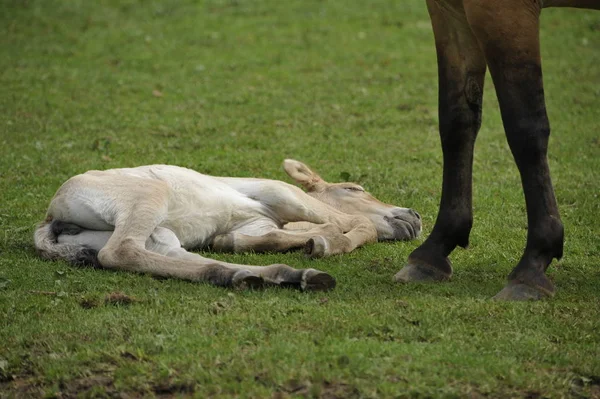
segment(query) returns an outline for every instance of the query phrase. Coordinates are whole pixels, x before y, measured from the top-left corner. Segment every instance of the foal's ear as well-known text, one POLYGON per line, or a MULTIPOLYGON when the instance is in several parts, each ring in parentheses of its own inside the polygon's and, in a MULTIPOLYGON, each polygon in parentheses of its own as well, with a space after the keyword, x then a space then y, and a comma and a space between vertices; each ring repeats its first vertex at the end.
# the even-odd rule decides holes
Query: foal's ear
POLYGON ((308 166, 298 161, 290 159, 286 159, 283 163, 283 167, 287 174, 298 183, 302 185, 307 191, 319 191, 325 188, 327 183, 317 174, 311 170, 308 166))

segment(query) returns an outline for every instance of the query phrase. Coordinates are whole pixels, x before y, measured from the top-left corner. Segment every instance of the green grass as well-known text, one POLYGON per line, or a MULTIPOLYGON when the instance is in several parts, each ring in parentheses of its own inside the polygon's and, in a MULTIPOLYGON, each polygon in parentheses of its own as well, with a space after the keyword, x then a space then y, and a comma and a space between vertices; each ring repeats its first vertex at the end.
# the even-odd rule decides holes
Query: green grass
POLYGON ((175 395, 261 397, 309 396, 320 397, 600 397, 600 72, 600 13, 569 10, 544 10, 542 28, 545 87, 553 131, 549 158, 566 234, 565 256, 548 270, 558 289, 556 298, 538 303, 497 303, 489 300, 501 287, 525 246, 526 218, 519 177, 506 144, 491 80, 486 83, 483 123, 475 154, 474 191, 475 224, 469 249, 453 253, 454 281, 437 285, 396 285, 390 280, 420 241, 371 244, 349 255, 311 261, 298 254, 209 255, 225 260, 255 264, 283 263, 326 270, 338 278, 338 287, 330 293, 305 294, 287 290, 241 292, 148 276, 71 267, 63 262, 45 262, 36 257, 32 244, 33 225, 43 219, 50 198, 64 180, 81 171, 155 163, 176 164, 219 175, 285 178, 279 163, 288 156, 305 161, 332 182, 349 176, 384 201, 415 208, 423 215, 426 235, 435 220, 441 185, 441 154, 437 130, 437 76, 432 35, 424 2, 380 0, 370 2, 246 0, 169 1, 7 0, 0 1, 0 308, 0 397, 56 396, 175 395), (120 291, 138 300, 128 305, 105 302, 106 295, 120 291))

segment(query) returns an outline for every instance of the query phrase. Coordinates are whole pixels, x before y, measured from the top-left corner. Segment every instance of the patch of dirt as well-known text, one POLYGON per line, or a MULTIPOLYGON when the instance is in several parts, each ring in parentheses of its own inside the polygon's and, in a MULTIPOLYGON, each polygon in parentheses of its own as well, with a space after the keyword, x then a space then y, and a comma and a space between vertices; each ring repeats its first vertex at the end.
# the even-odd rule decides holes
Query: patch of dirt
POLYGON ((140 359, 134 354, 128 351, 122 351, 120 354, 122 358, 131 360, 135 361, 139 361, 140 359))
POLYGON ((283 386, 278 387, 278 390, 271 397, 278 399, 301 396, 304 397, 313 397, 323 399, 338 399, 357 398, 361 396, 360 392, 357 388, 345 383, 339 382, 331 382, 326 380, 319 383, 319 384, 316 388, 313 383, 309 381, 290 380, 283 386))
POLYGON ((535 399, 542 398, 543 396, 541 392, 535 391, 531 391, 531 390, 526 392, 524 397, 527 399, 535 399))
POLYGON ((152 387, 152 391, 159 397, 171 397, 173 396, 178 397, 185 396, 185 394, 192 394, 195 390, 194 384, 190 383, 180 382, 169 380, 164 382, 156 384, 152 387))
MULTIPOLYGON (((77 378, 60 383, 56 392, 51 392, 52 396, 61 399, 66 399, 86 397, 121 398, 157 397, 161 398, 184 397, 190 396, 195 390, 194 384, 170 380, 150 386, 150 391, 120 391, 115 387, 113 376, 109 373, 97 373, 88 376, 77 378)), ((42 384, 38 378, 26 376, 18 377, 14 375, 12 380, 0 383, 0 398, 39 398, 47 396, 50 392, 46 391, 50 386, 42 384)))
POLYGON ((113 292, 106 295, 104 302, 108 305, 117 305, 126 306, 134 303, 141 302, 134 297, 129 296, 121 292, 113 292))
POLYGON ((320 397, 326 399, 351 398, 356 398, 360 397, 360 392, 357 388, 350 385, 349 384, 333 382, 324 381, 323 385, 321 389, 320 397))
POLYGON ((99 306, 99 302, 97 298, 89 297, 83 297, 78 301, 80 306, 85 309, 91 309, 99 306))
POLYGON ((107 375, 98 374, 79 378, 60 384, 60 392, 56 394, 58 398, 76 398, 84 396, 97 396, 101 393, 106 397, 115 397, 118 393, 113 383, 113 378, 107 375), (91 394, 96 392, 96 395, 91 394))
MULTIPOLYGON (((113 380, 111 376, 100 374, 90 376, 79 378, 63 383, 59 384, 59 391, 54 393, 57 398, 64 398, 66 399, 93 396, 114 397, 119 395, 113 384, 113 380)), ((41 384, 39 380, 34 377, 18 376, 14 376, 12 381, 0 384, 0 392, 7 397, 14 398, 33 398, 46 396, 48 393, 45 388, 49 388, 41 384)))
POLYGON ((14 398, 18 399, 22 398, 43 397, 43 391, 35 379, 31 377, 26 377, 12 376, 12 379, 0 383, 0 397, 14 398))

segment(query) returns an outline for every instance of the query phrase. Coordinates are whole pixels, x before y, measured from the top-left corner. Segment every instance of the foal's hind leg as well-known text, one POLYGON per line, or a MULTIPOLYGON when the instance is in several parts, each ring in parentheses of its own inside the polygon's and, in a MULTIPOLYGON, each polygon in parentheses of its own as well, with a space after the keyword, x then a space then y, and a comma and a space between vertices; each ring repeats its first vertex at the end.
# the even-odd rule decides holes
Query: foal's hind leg
POLYGON ((466 12, 473 30, 481 41, 495 85, 508 142, 520 173, 525 196, 528 220, 527 244, 523 256, 508 278, 508 284, 495 298, 512 300, 535 299, 554 295, 554 286, 545 273, 553 258, 561 258, 563 251, 563 229, 552 185, 547 159, 547 149, 550 129, 545 106, 539 43, 539 22, 540 2, 529 2, 529 8, 524 7, 521 0, 505 0, 501 2, 481 2, 467 1, 466 12), (488 18, 497 14, 500 18, 488 18))
POLYGON ((146 248, 153 252, 172 257, 193 261, 208 262, 220 265, 225 268, 238 271, 233 276, 233 285, 239 285, 240 282, 247 285, 250 281, 259 284, 264 280, 267 284, 298 288, 304 290, 327 290, 335 287, 335 279, 326 273, 313 269, 295 269, 289 266, 282 264, 278 264, 267 266, 254 266, 234 264, 208 259, 194 253, 189 252, 182 248, 178 239, 174 233, 170 230, 162 227, 157 227, 146 242, 146 248))
POLYGON ((106 268, 150 274, 156 276, 177 278, 194 281, 203 281, 222 286, 262 284, 262 279, 258 276, 225 266, 216 261, 205 259, 183 259, 164 255, 147 249, 146 242, 167 215, 169 192, 168 186, 162 182, 145 180, 138 182, 132 178, 105 182, 101 180, 95 182, 97 190, 103 190, 105 201, 112 204, 115 222, 114 231, 103 248, 98 253, 99 264, 106 268), (131 185, 135 185, 137 190, 131 190, 131 185))
MULTIPOLYGON (((213 267, 212 273, 217 273, 225 271, 233 273, 230 280, 218 285, 247 286, 259 287, 266 283, 272 285, 289 286, 305 290, 324 290, 334 288, 335 280, 327 274, 313 269, 304 269, 298 270, 282 264, 266 266, 248 266, 228 263, 205 258, 197 254, 191 253, 182 248, 179 240, 171 230, 161 227, 156 227, 145 242, 145 249, 152 253, 170 258, 186 260, 213 267)), ((85 264, 99 267, 103 266, 98 262, 97 253, 107 244, 114 231, 96 231, 83 229, 77 225, 54 221, 53 226, 59 243, 85 247, 87 251, 82 251, 80 256, 73 262, 79 265, 85 264)), ((187 278, 185 274, 176 274, 171 277, 187 278)), ((163 275, 150 270, 145 271, 157 275, 163 275)))
POLYGON ((457 9, 450 13, 440 7, 435 0, 428 0, 428 7, 434 31, 438 62, 439 88, 439 130, 443 153, 443 179, 441 200, 438 215, 432 232, 423 244, 412 252, 405 267, 395 275, 395 280, 401 282, 443 280, 448 280, 453 272, 448 256, 457 246, 467 247, 473 219, 472 214, 472 173, 473 149, 481 121, 482 96, 485 70, 485 59, 468 25, 462 9, 457 9))

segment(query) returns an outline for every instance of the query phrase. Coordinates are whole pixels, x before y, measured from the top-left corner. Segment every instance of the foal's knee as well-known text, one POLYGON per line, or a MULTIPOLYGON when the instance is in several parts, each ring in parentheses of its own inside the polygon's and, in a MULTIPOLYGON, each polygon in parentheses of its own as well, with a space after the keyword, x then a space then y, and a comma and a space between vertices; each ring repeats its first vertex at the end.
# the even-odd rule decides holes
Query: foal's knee
POLYGON ((225 252, 235 252, 235 240, 234 233, 229 233, 227 234, 221 234, 216 236, 213 240, 211 244, 211 248, 216 251, 225 252))
POLYGON ((126 238, 115 245, 107 245, 98 252, 98 259, 100 264, 104 267, 116 267, 125 264, 129 264, 135 261, 135 259, 139 257, 140 245, 134 240, 130 238, 126 238))

